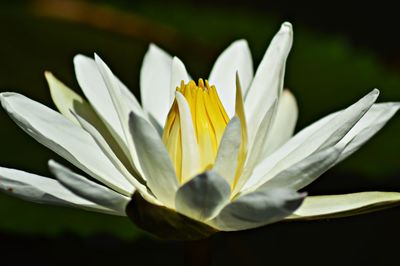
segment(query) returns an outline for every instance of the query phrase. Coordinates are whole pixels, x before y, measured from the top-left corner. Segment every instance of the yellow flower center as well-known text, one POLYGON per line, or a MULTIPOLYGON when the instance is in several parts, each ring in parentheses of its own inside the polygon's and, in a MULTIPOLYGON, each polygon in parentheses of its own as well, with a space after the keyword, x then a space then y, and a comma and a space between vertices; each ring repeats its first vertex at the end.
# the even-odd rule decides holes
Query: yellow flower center
MULTIPOLYGON (((222 136, 227 125, 230 120, 218 96, 215 86, 210 86, 207 80, 205 82, 200 78, 197 85, 193 80, 186 84, 182 81, 180 86, 175 89, 184 96, 189 106, 199 151, 199 166, 201 171, 211 168, 214 163, 222 136)), ((175 100, 169 112, 165 125, 163 133, 163 141, 168 151, 176 170, 178 179, 182 184, 188 177, 182 176, 182 145, 181 124, 178 105, 175 100)))

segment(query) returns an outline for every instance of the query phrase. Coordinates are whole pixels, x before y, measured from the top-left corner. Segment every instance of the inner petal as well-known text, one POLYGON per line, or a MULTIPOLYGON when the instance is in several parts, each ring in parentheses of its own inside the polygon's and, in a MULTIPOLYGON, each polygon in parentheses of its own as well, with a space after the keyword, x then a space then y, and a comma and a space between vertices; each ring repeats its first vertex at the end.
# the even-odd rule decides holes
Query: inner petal
MULTIPOLYGON (((180 87, 177 87, 177 91, 181 93, 185 98, 189 106, 191 114, 193 126, 196 137, 199 153, 200 172, 209 169, 213 166, 221 139, 229 119, 223 106, 218 96, 215 86, 210 86, 207 80, 199 79, 198 84, 193 81, 191 81, 186 84, 182 81, 180 87)), ((163 133, 163 141, 166 146, 176 170, 179 181, 182 183, 186 181, 191 177, 182 176, 182 157, 186 155, 182 153, 182 140, 180 115, 176 100, 175 100, 169 112, 165 125, 163 133)))

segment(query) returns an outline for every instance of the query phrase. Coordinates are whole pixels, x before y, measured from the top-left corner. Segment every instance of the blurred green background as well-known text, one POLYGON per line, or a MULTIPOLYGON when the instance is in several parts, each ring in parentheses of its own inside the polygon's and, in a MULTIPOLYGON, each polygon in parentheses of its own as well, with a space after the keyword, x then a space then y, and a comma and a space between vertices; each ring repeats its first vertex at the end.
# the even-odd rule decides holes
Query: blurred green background
MULTIPOLYGON (((300 109, 297 131, 320 117, 346 106, 376 87, 381 89, 380 101, 400 101, 400 69, 398 65, 396 44, 398 40, 391 29, 374 30, 372 21, 367 25, 369 32, 339 14, 323 19, 327 7, 317 6, 314 13, 305 7, 288 7, 282 4, 264 4, 258 1, 205 1, 200 3, 193 1, 43 1, 0 2, 0 91, 16 91, 54 108, 43 75, 44 70, 50 70, 59 78, 75 90, 80 91, 74 76, 72 57, 79 52, 88 55, 98 53, 139 99, 139 70, 143 56, 150 42, 156 43, 172 54, 182 58, 193 77, 207 77, 215 59, 221 51, 235 39, 244 38, 249 42, 255 65, 259 62, 273 35, 284 20, 289 19, 294 25, 294 43, 287 67, 286 86, 296 95, 300 109)), ((71 248, 86 258, 103 250, 109 250, 121 260, 113 261, 119 265, 129 259, 129 252, 133 252, 142 259, 152 248, 162 254, 159 258, 175 258, 169 265, 180 265, 179 243, 166 243, 157 241, 135 228, 127 219, 84 212, 77 210, 32 204, 0 194, 0 247, 4 250, 26 252, 36 245, 39 251, 53 250, 49 247, 71 248)), ((231 253, 230 245, 242 250, 236 254, 241 258, 252 257, 252 265, 263 265, 262 255, 256 252, 260 246, 285 248, 289 252, 297 254, 296 242, 298 237, 313 247, 317 240, 333 247, 348 236, 347 243, 359 251, 360 264, 365 259, 360 250, 371 248, 378 260, 392 259, 386 255, 388 248, 377 244, 391 240, 389 235, 398 234, 396 225, 400 220, 399 208, 381 213, 327 222, 314 222, 307 224, 282 224, 238 234, 218 236, 215 240, 219 254, 231 253), (380 227, 374 232, 364 232, 372 226, 380 227), (320 237, 321 232, 331 237, 329 241, 320 237), (251 245, 258 245, 254 250, 251 245)), ((308 189, 310 194, 342 193, 369 190, 385 190, 400 191, 400 159, 398 152, 400 145, 400 119, 398 115, 372 140, 353 156, 330 171, 308 189)), ((57 156, 34 141, 14 125, 4 112, 0 112, 1 141, 0 165, 49 176, 47 161, 57 156)), ((308 254, 310 262, 318 261, 324 252, 317 255, 308 254)), ((41 255, 35 253, 32 261, 39 260, 41 255)), ((99 261, 93 265, 103 265, 107 260, 99 261)), ((342 9, 333 7, 332 13, 342 9)), ((221 254, 216 260, 225 258, 221 254)), ((355 21, 358 15, 353 13, 355 21)))

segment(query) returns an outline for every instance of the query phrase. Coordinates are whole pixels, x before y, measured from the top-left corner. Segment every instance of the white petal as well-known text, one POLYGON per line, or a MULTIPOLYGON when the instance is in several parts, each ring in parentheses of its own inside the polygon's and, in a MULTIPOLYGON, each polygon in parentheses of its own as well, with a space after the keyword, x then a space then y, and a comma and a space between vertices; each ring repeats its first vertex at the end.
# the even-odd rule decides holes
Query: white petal
POLYGON ((379 91, 375 89, 354 104, 342 111, 337 115, 335 115, 327 122, 316 131, 308 130, 312 132, 309 136, 306 131, 302 133, 298 133, 298 137, 294 136, 293 141, 289 141, 279 149, 264 160, 255 168, 252 175, 246 184, 244 189, 253 187, 266 182, 280 172, 313 153, 314 152, 322 150, 327 147, 334 145, 339 142, 370 108, 378 96, 379 91))
POLYGON ((80 126, 80 124, 76 117, 70 112, 72 111, 87 121, 96 128, 96 132, 97 131, 106 139, 108 143, 117 154, 121 158, 127 159, 127 158, 120 146, 116 142, 114 138, 103 122, 96 113, 90 104, 79 95, 73 91, 56 78, 49 72, 45 72, 45 76, 50 88, 51 97, 57 108, 63 116, 67 118, 71 121, 80 126))
POLYGON ((77 195, 88 200, 97 204, 113 210, 119 213, 125 213, 126 207, 130 200, 130 198, 122 195, 106 187, 93 182, 82 176, 75 173, 69 169, 54 161, 50 159, 49 164, 50 171, 55 175, 59 182, 72 192, 77 195))
POLYGON ((209 81, 211 85, 215 85, 221 101, 229 117, 232 117, 235 113, 235 91, 236 87, 235 82, 235 76, 237 71, 241 79, 242 89, 243 89, 242 93, 244 96, 248 88, 253 77, 253 64, 250 50, 246 40, 239 40, 232 43, 229 47, 225 49, 217 59, 213 67, 209 77, 209 81))
POLYGON ((139 177, 135 177, 129 172, 125 166, 119 159, 115 154, 108 144, 97 130, 89 123, 82 118, 76 114, 76 118, 79 122, 83 129, 85 129, 93 138, 104 153, 118 170, 126 177, 127 181, 131 183, 140 193, 147 201, 154 203, 159 205, 154 197, 148 192, 146 187, 138 181, 139 177))
POLYGON ((131 112, 129 122, 132 137, 138 152, 140 155, 139 160, 147 181, 147 184, 158 200, 159 200, 168 207, 174 208, 175 195, 178 188, 178 183, 175 171, 168 153, 157 132, 145 119, 131 112))
POLYGON ((75 207, 91 211, 99 212, 116 215, 125 215, 115 211, 101 206, 78 196, 74 194, 57 182, 56 180, 18 170, 0 167, 0 190, 1 190, 11 195, 30 201, 43 204, 50 204, 75 207))
POLYGON ((175 205, 178 212, 197 220, 203 221, 215 216, 225 204, 229 201, 230 193, 230 186, 222 177, 212 171, 209 171, 198 175, 180 187, 176 195, 175 205))
POLYGON ((125 195, 130 195, 133 190, 133 187, 108 159, 89 134, 79 127, 58 113, 37 102, 31 100, 21 95, 14 93, 0 93, 1 103, 10 116, 23 130, 42 144, 66 159, 79 168, 94 178, 121 193, 125 195))
POLYGON ((213 169, 217 174, 225 179, 230 185, 233 183, 237 169, 238 161, 238 156, 241 143, 241 127, 240 120, 236 116, 231 119, 226 127, 223 135, 221 139, 213 169))
POLYGON ((171 73, 171 69, 172 57, 155 45, 151 44, 144 58, 140 74, 140 85, 142 104, 144 109, 152 115, 159 124, 163 127, 170 107, 170 95, 171 73))
POLYGON ((306 194, 300 194, 293 190, 281 188, 283 189, 260 190, 246 195, 229 204, 219 213, 217 217, 210 222, 210 224, 223 231, 233 231, 249 229, 262 226, 279 221, 293 213, 301 204, 306 194))
POLYGON ((295 98, 291 92, 287 90, 284 90, 279 100, 276 115, 274 119, 263 146, 263 150, 260 155, 260 158, 264 158, 273 152, 292 137, 294 131, 298 116, 298 109, 297 104, 295 98))
POLYGON ((257 70, 252 83, 245 98, 245 109, 248 120, 249 136, 250 141, 254 138, 258 128, 262 120, 267 112, 273 104, 279 97, 283 88, 284 77, 286 60, 292 45, 293 32, 291 24, 286 22, 282 25, 280 30, 274 37, 265 54, 257 70))
POLYGON ((189 82, 191 78, 189 76, 186 69, 184 64, 183 63, 179 58, 175 57, 174 57, 172 61, 171 74, 170 91, 169 106, 169 110, 175 98, 175 94, 177 86, 178 87, 180 87, 181 81, 184 81, 185 84, 189 82))
POLYGON ((182 156, 182 174, 183 178, 187 178, 182 182, 184 182, 191 178, 195 175, 200 172, 200 160, 199 155, 200 153, 198 147, 196 135, 189 106, 184 96, 180 93, 176 91, 176 98, 178 106, 181 125, 182 156))
POLYGON ((129 120, 129 113, 134 112, 139 115, 143 115, 141 113, 137 113, 128 106, 124 100, 124 96, 122 93, 121 86, 117 79, 106 64, 104 62, 96 53, 95 56, 95 61, 103 79, 110 96, 115 109, 123 131, 125 143, 126 143, 129 151, 132 165, 137 174, 143 175, 141 171, 136 148, 130 135, 128 120, 129 120))
POLYGON ((400 193, 394 192, 359 192, 361 193, 356 193, 337 195, 313 196, 307 197, 301 207, 295 211, 293 215, 287 218, 290 220, 308 220, 319 219, 336 218, 349 216, 366 213, 394 206, 400 205, 400 193))
POLYGON ((272 123, 273 118, 275 114, 276 108, 276 101, 269 109, 265 115, 259 127, 255 136, 252 141, 249 145, 247 158, 243 173, 238 182, 235 188, 234 194, 239 191, 251 175, 253 172, 254 168, 260 160, 259 157, 268 134, 269 129, 272 123))
POLYGON ((382 103, 374 104, 371 108, 360 120, 337 145, 347 145, 345 149, 340 156, 337 163, 343 160, 359 149, 359 148, 382 128, 386 123, 400 108, 400 103, 396 102, 392 102, 388 103, 382 103))
POLYGON ((340 146, 334 146, 324 150, 311 155, 278 174, 274 177, 262 185, 259 189, 274 188, 284 187, 289 188, 294 190, 298 190, 306 186, 312 182, 334 165, 344 148, 340 146))
POLYGON ((107 127, 118 143, 123 149, 125 153, 129 156, 129 154, 125 139, 123 130, 119 120, 117 112, 114 107, 112 100, 101 75, 94 60, 83 55, 76 55, 74 58, 75 73, 79 84, 83 92, 96 112, 103 120, 107 127))

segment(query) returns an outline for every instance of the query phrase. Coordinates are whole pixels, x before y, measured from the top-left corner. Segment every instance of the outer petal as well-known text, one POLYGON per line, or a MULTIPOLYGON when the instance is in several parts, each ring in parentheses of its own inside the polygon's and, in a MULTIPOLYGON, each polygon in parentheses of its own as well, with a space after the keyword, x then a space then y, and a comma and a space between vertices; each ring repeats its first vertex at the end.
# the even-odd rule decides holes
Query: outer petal
POLYGON ((140 177, 135 177, 130 173, 126 167, 114 153, 112 149, 108 145, 108 144, 96 129, 90 124, 82 118, 75 114, 77 119, 82 127, 84 129, 90 134, 98 145, 109 159, 120 172, 126 177, 127 181, 131 183, 142 195, 146 200, 154 204, 159 204, 155 198, 149 193, 145 185, 140 182, 145 182, 140 177))
POLYGON ((279 221, 293 213, 301 204, 306 194, 300 194, 293 190, 283 188, 283 189, 260 190, 246 195, 227 205, 210 223, 214 226, 223 231, 233 231, 249 229, 262 226, 279 221))
POLYGON ((357 193, 338 195, 314 196, 307 197, 301 207, 291 216, 286 219, 291 220, 307 220, 322 219, 343 217, 366 213, 386 208, 400 205, 400 193, 394 192, 362 192, 357 193))
POLYGON ((231 186, 233 184, 238 164, 238 158, 241 142, 241 124, 239 119, 236 116, 231 119, 226 127, 219 146, 213 170, 226 180, 231 186))
POLYGON ((381 129, 386 123, 400 108, 400 102, 390 102, 388 103, 382 103, 374 104, 371 108, 338 144, 339 145, 347 145, 345 149, 340 156, 336 163, 338 163, 346 158, 356 151, 367 141, 381 129))
POLYGON ((122 127, 119 120, 117 111, 115 109, 113 103, 106 86, 94 60, 91 58, 81 55, 74 56, 75 71, 78 82, 83 92, 96 112, 103 120, 107 127, 118 143, 124 150, 124 151, 129 157, 129 154, 122 127))
POLYGON ((60 114, 44 106, 21 95, 14 93, 2 93, 0 97, 3 106, 13 120, 27 133, 39 142, 66 159, 79 168, 87 173, 94 178, 121 193, 125 195, 130 195, 134 188, 107 158, 90 135, 81 128, 65 118, 60 114))
POLYGON ((131 112, 129 122, 132 137, 138 152, 140 154, 139 161, 147 180, 147 184, 158 200, 159 200, 169 208, 174 208, 175 202, 175 195, 178 188, 178 181, 169 155, 157 132, 146 120, 131 112))
POLYGON ((325 123, 317 131, 309 130, 312 132, 309 136, 306 130, 303 130, 307 133, 299 133, 297 139, 295 135, 292 141, 289 141, 274 153, 259 164, 254 170, 253 174, 245 186, 245 188, 249 188, 258 184, 262 184, 273 177, 280 172, 313 153, 334 145, 340 141, 371 107, 378 96, 379 92, 378 90, 374 90, 357 102, 339 113, 338 115, 334 115, 332 119, 325 123))
POLYGON ((95 61, 103 79, 110 96, 113 104, 118 116, 123 132, 124 139, 129 151, 132 165, 137 175, 142 175, 141 170, 139 166, 138 156, 136 148, 130 135, 128 121, 129 117, 129 113, 132 111, 139 115, 143 114, 136 112, 130 108, 124 100, 124 96, 121 89, 121 84, 101 58, 95 53, 95 61))
POLYGON ((291 189, 298 190, 304 187, 312 182, 316 179, 331 167, 335 164, 341 153, 345 148, 341 146, 333 146, 317 153, 313 154, 278 174, 274 177, 262 185, 259 189, 286 187, 291 189))
POLYGON ((3 191, 9 194, 26 200, 44 204, 51 204, 65 206, 71 206, 91 211, 99 212, 116 215, 124 215, 124 214, 99 205, 75 195, 56 181, 56 180, 33 174, 18 170, 0 167, 0 191, 3 191))
POLYGON ((163 128, 170 106, 170 99, 171 67, 172 59, 170 55, 169 55, 154 44, 150 44, 149 48, 144 58, 140 74, 140 84, 141 96, 143 108, 153 116, 163 128))
POLYGON ((298 109, 296 101, 294 96, 289 90, 284 90, 279 100, 276 113, 276 117, 274 119, 263 146, 263 149, 259 157, 264 158, 273 152, 292 137, 294 131, 298 116, 298 109))
POLYGON ((243 94, 245 94, 253 77, 253 64, 250 50, 246 40, 238 40, 231 44, 217 59, 213 67, 209 77, 210 84, 215 85, 219 96, 224 107, 229 117, 232 117, 235 113, 235 78, 236 72, 238 72, 242 82, 243 94))
POLYGON ((292 40, 293 36, 292 27, 290 23, 285 22, 281 27, 280 31, 276 34, 266 52, 257 70, 250 88, 245 98, 245 109, 248 120, 249 136, 249 140, 252 141, 263 118, 272 105, 279 97, 283 88, 284 76, 286 60, 292 45, 292 40))
POLYGON ((73 113, 77 115, 90 122, 90 125, 93 125, 100 134, 106 139, 108 144, 112 147, 113 151, 121 158, 122 158, 127 162, 127 158, 120 146, 116 142, 114 138, 103 122, 96 113, 90 104, 79 95, 73 91, 56 78, 49 72, 45 72, 45 76, 47 81, 49 85, 51 96, 57 108, 60 112, 62 114, 71 121, 80 126, 79 122, 73 113))
POLYGON ((176 195, 175 204, 177 211, 194 219, 202 221, 202 220, 206 220, 216 215, 229 200, 230 194, 230 186, 224 179, 213 171, 209 171, 201 174, 192 179, 179 188, 176 195))
POLYGON ((90 201, 115 211, 122 214, 125 213, 126 207, 130 200, 130 198, 122 195, 108 188, 93 182, 84 177, 73 172, 69 169, 59 164, 54 161, 50 160, 49 163, 49 167, 51 171, 56 177, 62 185, 63 185, 75 194, 90 201))

